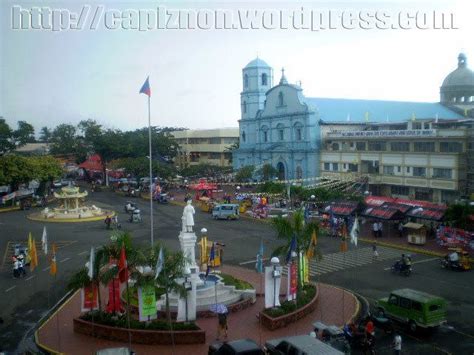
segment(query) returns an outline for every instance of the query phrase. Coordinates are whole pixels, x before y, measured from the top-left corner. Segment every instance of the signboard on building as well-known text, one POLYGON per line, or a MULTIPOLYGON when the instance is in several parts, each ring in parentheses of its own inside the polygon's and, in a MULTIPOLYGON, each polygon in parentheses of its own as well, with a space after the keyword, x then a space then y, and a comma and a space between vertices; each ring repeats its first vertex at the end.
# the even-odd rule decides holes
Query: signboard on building
POLYGON ((436 136, 436 130, 432 129, 428 129, 426 130, 388 130, 366 131, 347 131, 329 132, 327 137, 336 138, 357 138, 380 137, 432 137, 436 136))

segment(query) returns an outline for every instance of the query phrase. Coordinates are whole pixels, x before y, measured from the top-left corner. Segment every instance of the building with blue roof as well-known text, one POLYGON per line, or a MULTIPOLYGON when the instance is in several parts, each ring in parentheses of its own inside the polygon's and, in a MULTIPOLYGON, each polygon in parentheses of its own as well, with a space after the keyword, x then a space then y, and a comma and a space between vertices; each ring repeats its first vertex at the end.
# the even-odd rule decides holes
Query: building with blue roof
MULTIPOLYGON (((434 132, 439 127, 445 129, 450 122, 466 128, 466 117, 474 117, 474 73, 467 67, 465 54, 458 57, 458 68, 448 75, 440 89, 440 103, 334 98, 317 98, 305 97, 299 85, 289 83, 283 68, 279 83, 273 86, 273 69, 264 61, 256 57, 242 69, 241 116, 239 122, 240 148, 233 153, 233 165, 235 170, 252 164, 257 171, 267 163, 278 169, 278 180, 307 184, 322 176, 341 178, 342 171, 354 174, 375 174, 384 170, 388 171, 415 168, 415 173, 429 168, 433 176, 430 159, 413 160, 412 166, 394 163, 398 159, 404 160, 407 153, 403 155, 387 152, 387 156, 392 154, 390 168, 383 153, 372 154, 377 145, 369 144, 368 139, 398 140, 393 145, 395 151, 400 145, 413 150, 413 154, 428 153, 446 153, 446 146, 454 146, 451 141, 438 142, 441 136, 434 132), (363 140, 367 150, 356 155, 351 152, 347 158, 332 152, 334 138, 339 139, 337 146, 355 150, 358 143, 361 147, 363 140), (418 139, 425 139, 422 145, 411 142, 418 139)), ((456 176, 457 182, 447 181, 438 183, 437 188, 446 190, 461 189, 466 185, 461 180, 466 180, 466 172, 440 172, 441 167, 435 171, 443 176, 456 176)), ((434 188, 435 183, 417 181, 410 172, 405 178, 385 181, 385 185, 418 184, 426 189, 434 188)), ((451 167, 463 165, 458 156, 472 146, 467 141, 454 148, 456 157, 439 159, 451 167)), ((441 200, 441 192, 434 197, 430 194, 417 193, 413 190, 400 189, 402 197, 418 197, 441 200)), ((457 139, 467 139, 468 133, 456 134, 457 139)), ((376 189, 375 193, 386 193, 388 189, 376 189)))

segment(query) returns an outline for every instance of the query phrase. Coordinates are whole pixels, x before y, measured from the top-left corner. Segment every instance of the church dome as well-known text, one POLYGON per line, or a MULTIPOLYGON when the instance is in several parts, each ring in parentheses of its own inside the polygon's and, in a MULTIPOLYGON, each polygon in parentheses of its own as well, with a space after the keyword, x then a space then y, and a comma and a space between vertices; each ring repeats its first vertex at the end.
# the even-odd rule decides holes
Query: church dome
POLYGON ((260 67, 265 67, 270 68, 270 67, 266 62, 261 59, 257 57, 257 58, 249 62, 245 67, 246 68, 260 67))
POLYGON ((467 56, 461 52, 458 57, 458 68, 448 74, 444 80, 440 89, 440 102, 458 105, 470 104, 474 102, 474 72, 467 67, 467 56))
POLYGON ((443 82, 442 87, 451 86, 474 86, 474 71, 470 70, 467 66, 467 58, 465 54, 461 53, 458 57, 458 68, 453 71, 445 78, 443 82))

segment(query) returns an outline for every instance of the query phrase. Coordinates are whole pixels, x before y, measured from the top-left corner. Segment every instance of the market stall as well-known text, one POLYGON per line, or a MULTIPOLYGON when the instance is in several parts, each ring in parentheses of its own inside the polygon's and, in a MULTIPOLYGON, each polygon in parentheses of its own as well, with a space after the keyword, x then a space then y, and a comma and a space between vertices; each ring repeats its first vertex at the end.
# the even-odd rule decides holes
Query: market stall
POLYGON ((218 191, 217 190, 217 185, 213 183, 209 183, 206 179, 199 179, 198 183, 189 185, 190 189, 195 191, 195 200, 199 200, 201 197, 205 197, 212 198, 214 192, 218 191))
POLYGON ((403 226, 406 231, 408 243, 418 245, 424 245, 426 242, 426 232, 427 234, 426 227, 422 224, 415 223, 411 222, 409 222, 403 225, 403 226))
POLYGON ((437 235, 438 244, 442 246, 450 247, 455 248, 459 247, 468 250, 474 250, 474 233, 461 229, 443 226, 438 228, 437 235))

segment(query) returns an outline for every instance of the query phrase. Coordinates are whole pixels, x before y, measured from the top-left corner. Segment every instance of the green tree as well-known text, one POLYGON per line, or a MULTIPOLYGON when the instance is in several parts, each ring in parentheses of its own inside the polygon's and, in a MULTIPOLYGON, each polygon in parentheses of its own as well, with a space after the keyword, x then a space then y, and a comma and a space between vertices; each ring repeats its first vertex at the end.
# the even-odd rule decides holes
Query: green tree
POLYGON ((13 136, 13 132, 9 125, 7 124, 5 119, 1 118, 0 119, 0 156, 11 151, 15 149, 14 139, 13 136))
POLYGON ((450 222, 455 227, 463 229, 467 229, 469 226, 474 224, 469 217, 474 214, 474 206, 473 206, 466 202, 465 204, 457 203, 459 204, 453 204, 448 207, 445 214, 445 220, 450 222))
POLYGON ((277 176, 278 172, 278 170, 270 164, 265 164, 257 171, 257 175, 259 175, 261 176, 263 181, 270 181, 275 177, 277 176))
POLYGON ((19 156, 15 155, 0 156, 0 185, 7 185, 11 186, 14 191, 17 190, 20 184, 27 183, 33 179, 35 175, 34 169, 32 165, 30 160, 26 157, 19 156))
POLYGON ((13 133, 13 137, 15 141, 15 145, 17 146, 21 146, 26 144, 35 142, 35 131, 33 126, 25 121, 18 121, 18 128, 13 133))
POLYGON ((46 126, 45 126, 41 128, 40 133, 40 141, 45 143, 49 143, 52 136, 52 133, 50 129, 46 126))
MULTIPOLYGON (((280 258, 285 259, 290 248, 291 242, 294 236, 296 239, 296 253, 300 252, 305 253, 310 244, 312 234, 319 231, 319 225, 313 222, 305 223, 303 210, 298 210, 288 218, 278 217, 272 220, 272 226, 277 234, 277 238, 282 240, 284 243, 273 251, 272 255, 282 257, 280 258)), ((297 286, 300 288, 302 284, 300 279, 297 286)), ((320 256, 319 250, 317 250, 315 255, 320 256)))
POLYGON ((33 178, 39 181, 40 185, 38 189, 44 195, 46 192, 46 187, 48 182, 53 182, 57 178, 61 177, 63 171, 61 165, 58 160, 51 156, 33 156, 27 158, 31 167, 33 171, 33 178))
POLYGON ((51 137, 51 144, 52 142, 51 151, 52 154, 76 154, 77 152, 78 144, 76 135, 77 131, 75 126, 70 124, 59 124, 53 131, 51 137))
POLYGON ((242 167, 236 174, 235 178, 237 182, 247 182, 251 180, 255 169, 256 168, 252 165, 249 165, 242 167))
POLYGON ((233 160, 233 153, 234 151, 239 149, 240 143, 240 142, 238 139, 237 141, 225 148, 224 152, 232 153, 230 155, 229 163, 232 164, 233 160))

